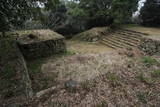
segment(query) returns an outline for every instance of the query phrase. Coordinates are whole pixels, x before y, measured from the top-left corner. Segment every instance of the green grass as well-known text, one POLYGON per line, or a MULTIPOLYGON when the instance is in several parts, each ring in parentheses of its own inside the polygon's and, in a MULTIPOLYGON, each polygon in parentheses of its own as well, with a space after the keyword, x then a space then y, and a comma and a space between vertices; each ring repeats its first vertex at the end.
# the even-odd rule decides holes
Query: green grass
POLYGON ((138 100, 143 103, 146 104, 147 104, 148 94, 149 93, 143 92, 138 92, 137 95, 138 100))
POLYGON ((100 101, 102 102, 95 107, 108 107, 108 105, 107 101, 103 100, 104 101, 100 101))
POLYGON ((141 81, 142 82, 149 84, 151 84, 155 83, 155 79, 147 77, 145 77, 143 73, 140 73, 137 77, 137 79, 141 81))
POLYGON ((159 62, 155 59, 149 56, 144 56, 146 57, 141 58, 141 62, 145 64, 146 65, 150 66, 159 64, 159 62))
POLYGON ((47 88, 49 88, 56 84, 57 82, 55 81, 55 77, 58 75, 56 74, 49 76, 41 71, 41 67, 42 65, 46 60, 44 57, 43 59, 35 60, 31 62, 32 61, 27 62, 28 69, 29 73, 32 83, 33 91, 36 92, 43 90, 47 88))
POLYGON ((130 27, 136 27, 140 25, 137 24, 128 24, 121 26, 126 28, 130 27))
POLYGON ((69 50, 71 51, 66 51, 63 55, 67 56, 71 55, 75 55, 76 53, 76 52, 69 50))
POLYGON ((160 77, 160 70, 154 70, 156 71, 152 71, 151 74, 153 77, 160 77))
POLYGON ((108 80, 112 81, 113 82, 117 82, 119 79, 120 78, 116 75, 112 73, 107 73, 106 75, 108 80))

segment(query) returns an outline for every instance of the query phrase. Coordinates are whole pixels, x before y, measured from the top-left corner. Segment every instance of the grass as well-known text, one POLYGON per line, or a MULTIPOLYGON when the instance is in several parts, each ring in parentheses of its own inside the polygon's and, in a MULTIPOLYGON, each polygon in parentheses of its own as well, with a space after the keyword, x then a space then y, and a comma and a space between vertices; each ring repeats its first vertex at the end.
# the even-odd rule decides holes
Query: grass
POLYGON ((154 70, 156 71, 152 71, 151 74, 153 77, 160 77, 160 70, 154 70))
POLYGON ((93 80, 91 81, 87 80, 81 83, 82 88, 88 92, 93 88, 96 87, 96 83, 92 81, 95 81, 93 80))
POLYGON ((143 92, 138 92, 137 97, 140 102, 147 104, 148 94, 149 93, 143 92))
POLYGON ((45 61, 45 59, 38 59, 40 60, 31 61, 33 62, 28 62, 27 67, 28 65, 29 74, 32 81, 32 83, 33 91, 36 92, 40 91, 44 89, 52 87, 52 85, 56 84, 55 77, 58 75, 56 74, 52 74, 52 76, 49 76, 41 71, 41 67, 42 65, 45 61))
POLYGON ((17 77, 16 76, 16 72, 13 68, 12 66, 7 65, 7 67, 6 65, 0 73, 0 95, 1 93, 2 97, 7 98, 11 96, 14 96, 15 92, 16 94, 16 89, 13 90, 12 86, 13 87, 17 84, 17 80, 13 78, 17 77))
POLYGON ((140 80, 140 81, 148 84, 152 84, 156 81, 152 78, 150 78, 143 75, 145 74, 141 73, 136 77, 140 80))
POLYGON ((155 59, 149 56, 144 56, 146 57, 141 58, 141 62, 148 66, 156 65, 160 63, 155 59))
POLYGON ((103 100, 102 102, 101 100, 101 103, 95 107, 108 107, 108 105, 107 101, 103 100))
POLYGON ((66 56, 75 55, 77 53, 74 51, 68 50, 70 51, 67 51, 63 54, 66 56))
POLYGON ((106 75, 108 80, 109 80, 113 82, 118 82, 119 78, 118 76, 112 73, 107 73, 106 75))

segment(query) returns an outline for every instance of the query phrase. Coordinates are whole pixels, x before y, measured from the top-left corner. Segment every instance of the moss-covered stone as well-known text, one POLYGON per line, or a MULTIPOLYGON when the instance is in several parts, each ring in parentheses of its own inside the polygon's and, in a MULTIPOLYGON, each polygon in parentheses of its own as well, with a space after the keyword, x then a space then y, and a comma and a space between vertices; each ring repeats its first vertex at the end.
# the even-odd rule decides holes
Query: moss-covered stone
POLYGON ((140 46, 139 44, 139 49, 148 54, 149 55, 156 55, 160 56, 160 40, 158 39, 152 38, 152 36, 150 37, 144 37, 141 41, 140 46))
POLYGON ((10 38, 6 39, 0 39, 0 105, 3 106, 12 106, 19 107, 22 103, 26 103, 28 100, 28 99, 32 97, 32 93, 31 82, 29 77, 28 72, 25 61, 17 45, 16 41, 10 38))
POLYGON ((54 32, 50 30, 32 30, 34 31, 28 30, 30 31, 19 32, 18 43, 21 51, 26 59, 35 59, 39 58, 46 57, 59 53, 62 53, 66 51, 66 49, 65 38, 61 35, 54 32))

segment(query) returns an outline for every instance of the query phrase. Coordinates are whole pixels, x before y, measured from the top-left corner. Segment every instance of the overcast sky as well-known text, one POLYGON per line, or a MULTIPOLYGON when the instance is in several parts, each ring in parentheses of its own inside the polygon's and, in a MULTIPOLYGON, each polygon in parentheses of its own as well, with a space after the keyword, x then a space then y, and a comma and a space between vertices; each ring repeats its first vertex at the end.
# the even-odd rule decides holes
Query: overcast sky
POLYGON ((141 8, 143 7, 145 2, 147 1, 145 0, 140 0, 139 3, 138 9, 134 14, 133 16, 136 16, 140 14, 141 13, 139 13, 141 8))

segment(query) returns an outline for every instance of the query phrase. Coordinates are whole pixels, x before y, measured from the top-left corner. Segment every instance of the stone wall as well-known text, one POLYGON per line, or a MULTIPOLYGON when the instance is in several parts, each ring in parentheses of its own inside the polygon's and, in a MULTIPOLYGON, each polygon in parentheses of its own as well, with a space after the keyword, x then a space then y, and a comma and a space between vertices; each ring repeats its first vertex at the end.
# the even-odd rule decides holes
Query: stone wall
POLYGON ((2 39, 1 37, 0 42, 0 106, 3 107, 18 107, 22 104, 27 102, 32 96, 33 92, 32 94, 31 82, 29 77, 28 72, 26 65, 26 63, 19 49, 15 40, 9 39, 2 39))
POLYGON ((156 39, 144 37, 141 41, 140 46, 139 44, 139 49, 146 53, 146 54, 151 55, 156 55, 160 56, 160 40, 157 39, 156 41, 156 39))
POLYGON ((20 44, 19 42, 19 46, 21 51, 26 59, 35 59, 39 58, 46 57, 59 53, 62 53, 66 51, 66 48, 65 39, 63 38, 60 39, 50 40, 38 42, 36 42, 29 44, 20 44))

